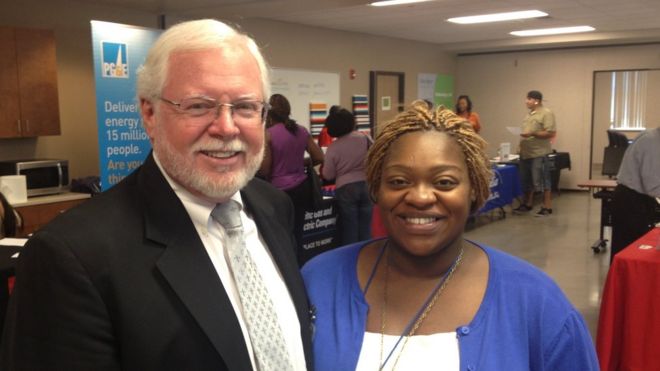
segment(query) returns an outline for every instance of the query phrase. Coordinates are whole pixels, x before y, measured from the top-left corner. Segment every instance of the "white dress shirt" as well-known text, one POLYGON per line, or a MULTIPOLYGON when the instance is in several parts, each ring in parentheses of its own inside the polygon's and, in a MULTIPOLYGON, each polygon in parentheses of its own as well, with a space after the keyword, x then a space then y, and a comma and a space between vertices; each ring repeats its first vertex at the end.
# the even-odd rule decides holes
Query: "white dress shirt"
MULTIPOLYGON (((283 332, 287 348, 295 370, 306 371, 305 357, 300 332, 300 323, 291 296, 281 275, 265 243, 262 239, 252 218, 246 213, 240 193, 236 192, 231 198, 241 205, 241 216, 246 247, 249 251, 264 281, 278 316, 279 324, 283 332)), ((228 263, 229 258, 224 247, 225 235, 224 227, 212 219, 211 214, 216 204, 196 196, 191 193, 174 181, 163 169, 154 151, 154 160, 164 176, 186 209, 193 223, 230 300, 235 313, 238 319, 252 364, 252 369, 257 370, 255 357, 243 311, 238 290, 228 263)))

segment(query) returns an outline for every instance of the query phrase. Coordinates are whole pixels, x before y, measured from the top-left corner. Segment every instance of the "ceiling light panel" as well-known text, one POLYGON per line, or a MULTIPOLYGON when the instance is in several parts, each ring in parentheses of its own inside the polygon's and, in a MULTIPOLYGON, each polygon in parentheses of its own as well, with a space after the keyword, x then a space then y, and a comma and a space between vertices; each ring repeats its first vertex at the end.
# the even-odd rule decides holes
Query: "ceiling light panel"
POLYGON ((496 22, 544 17, 548 16, 547 13, 537 10, 527 10, 521 11, 500 13, 486 14, 482 15, 459 17, 447 19, 448 22, 460 24, 472 24, 481 23, 496 22))
POLYGON ((408 4, 425 2, 432 1, 434 0, 385 0, 383 1, 378 1, 370 3, 369 5, 374 6, 391 6, 408 4))
POLYGON ((523 30, 510 32, 511 35, 524 37, 529 36, 536 36, 551 35, 562 34, 577 33, 594 31, 595 28, 588 26, 574 26, 570 27, 548 28, 543 29, 539 29, 523 30))

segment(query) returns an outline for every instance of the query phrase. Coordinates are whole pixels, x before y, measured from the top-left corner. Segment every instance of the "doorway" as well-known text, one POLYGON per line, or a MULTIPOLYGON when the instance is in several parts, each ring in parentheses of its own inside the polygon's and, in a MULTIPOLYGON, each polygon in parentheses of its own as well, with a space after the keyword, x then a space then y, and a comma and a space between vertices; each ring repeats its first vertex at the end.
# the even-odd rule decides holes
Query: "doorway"
POLYGON ((378 135, 383 124, 388 121, 393 119, 397 114, 403 111, 404 107, 404 92, 405 74, 401 72, 375 71, 370 71, 370 100, 373 103, 369 105, 369 111, 371 126, 371 131, 373 138, 378 135))

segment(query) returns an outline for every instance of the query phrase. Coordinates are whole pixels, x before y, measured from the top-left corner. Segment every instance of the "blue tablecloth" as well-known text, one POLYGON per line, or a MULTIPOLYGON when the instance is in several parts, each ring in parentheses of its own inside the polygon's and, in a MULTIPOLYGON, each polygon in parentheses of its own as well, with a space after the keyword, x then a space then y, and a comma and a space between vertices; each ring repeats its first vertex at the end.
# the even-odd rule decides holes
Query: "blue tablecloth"
POLYGON ((512 203, 515 198, 521 196, 523 193, 520 183, 520 179, 517 166, 513 165, 498 165, 493 168, 494 175, 490 185, 491 194, 488 201, 478 213, 483 213, 496 208, 501 208, 512 203))

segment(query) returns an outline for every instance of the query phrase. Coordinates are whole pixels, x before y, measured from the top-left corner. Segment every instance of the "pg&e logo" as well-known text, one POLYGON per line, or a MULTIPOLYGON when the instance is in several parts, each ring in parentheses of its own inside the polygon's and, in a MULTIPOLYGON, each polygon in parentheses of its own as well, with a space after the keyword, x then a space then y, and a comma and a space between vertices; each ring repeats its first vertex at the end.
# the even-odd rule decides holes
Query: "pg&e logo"
POLYGON ((127 49, 127 44, 123 43, 108 42, 102 41, 102 49, 101 47, 102 55, 102 77, 107 78, 128 78, 129 76, 127 49))

